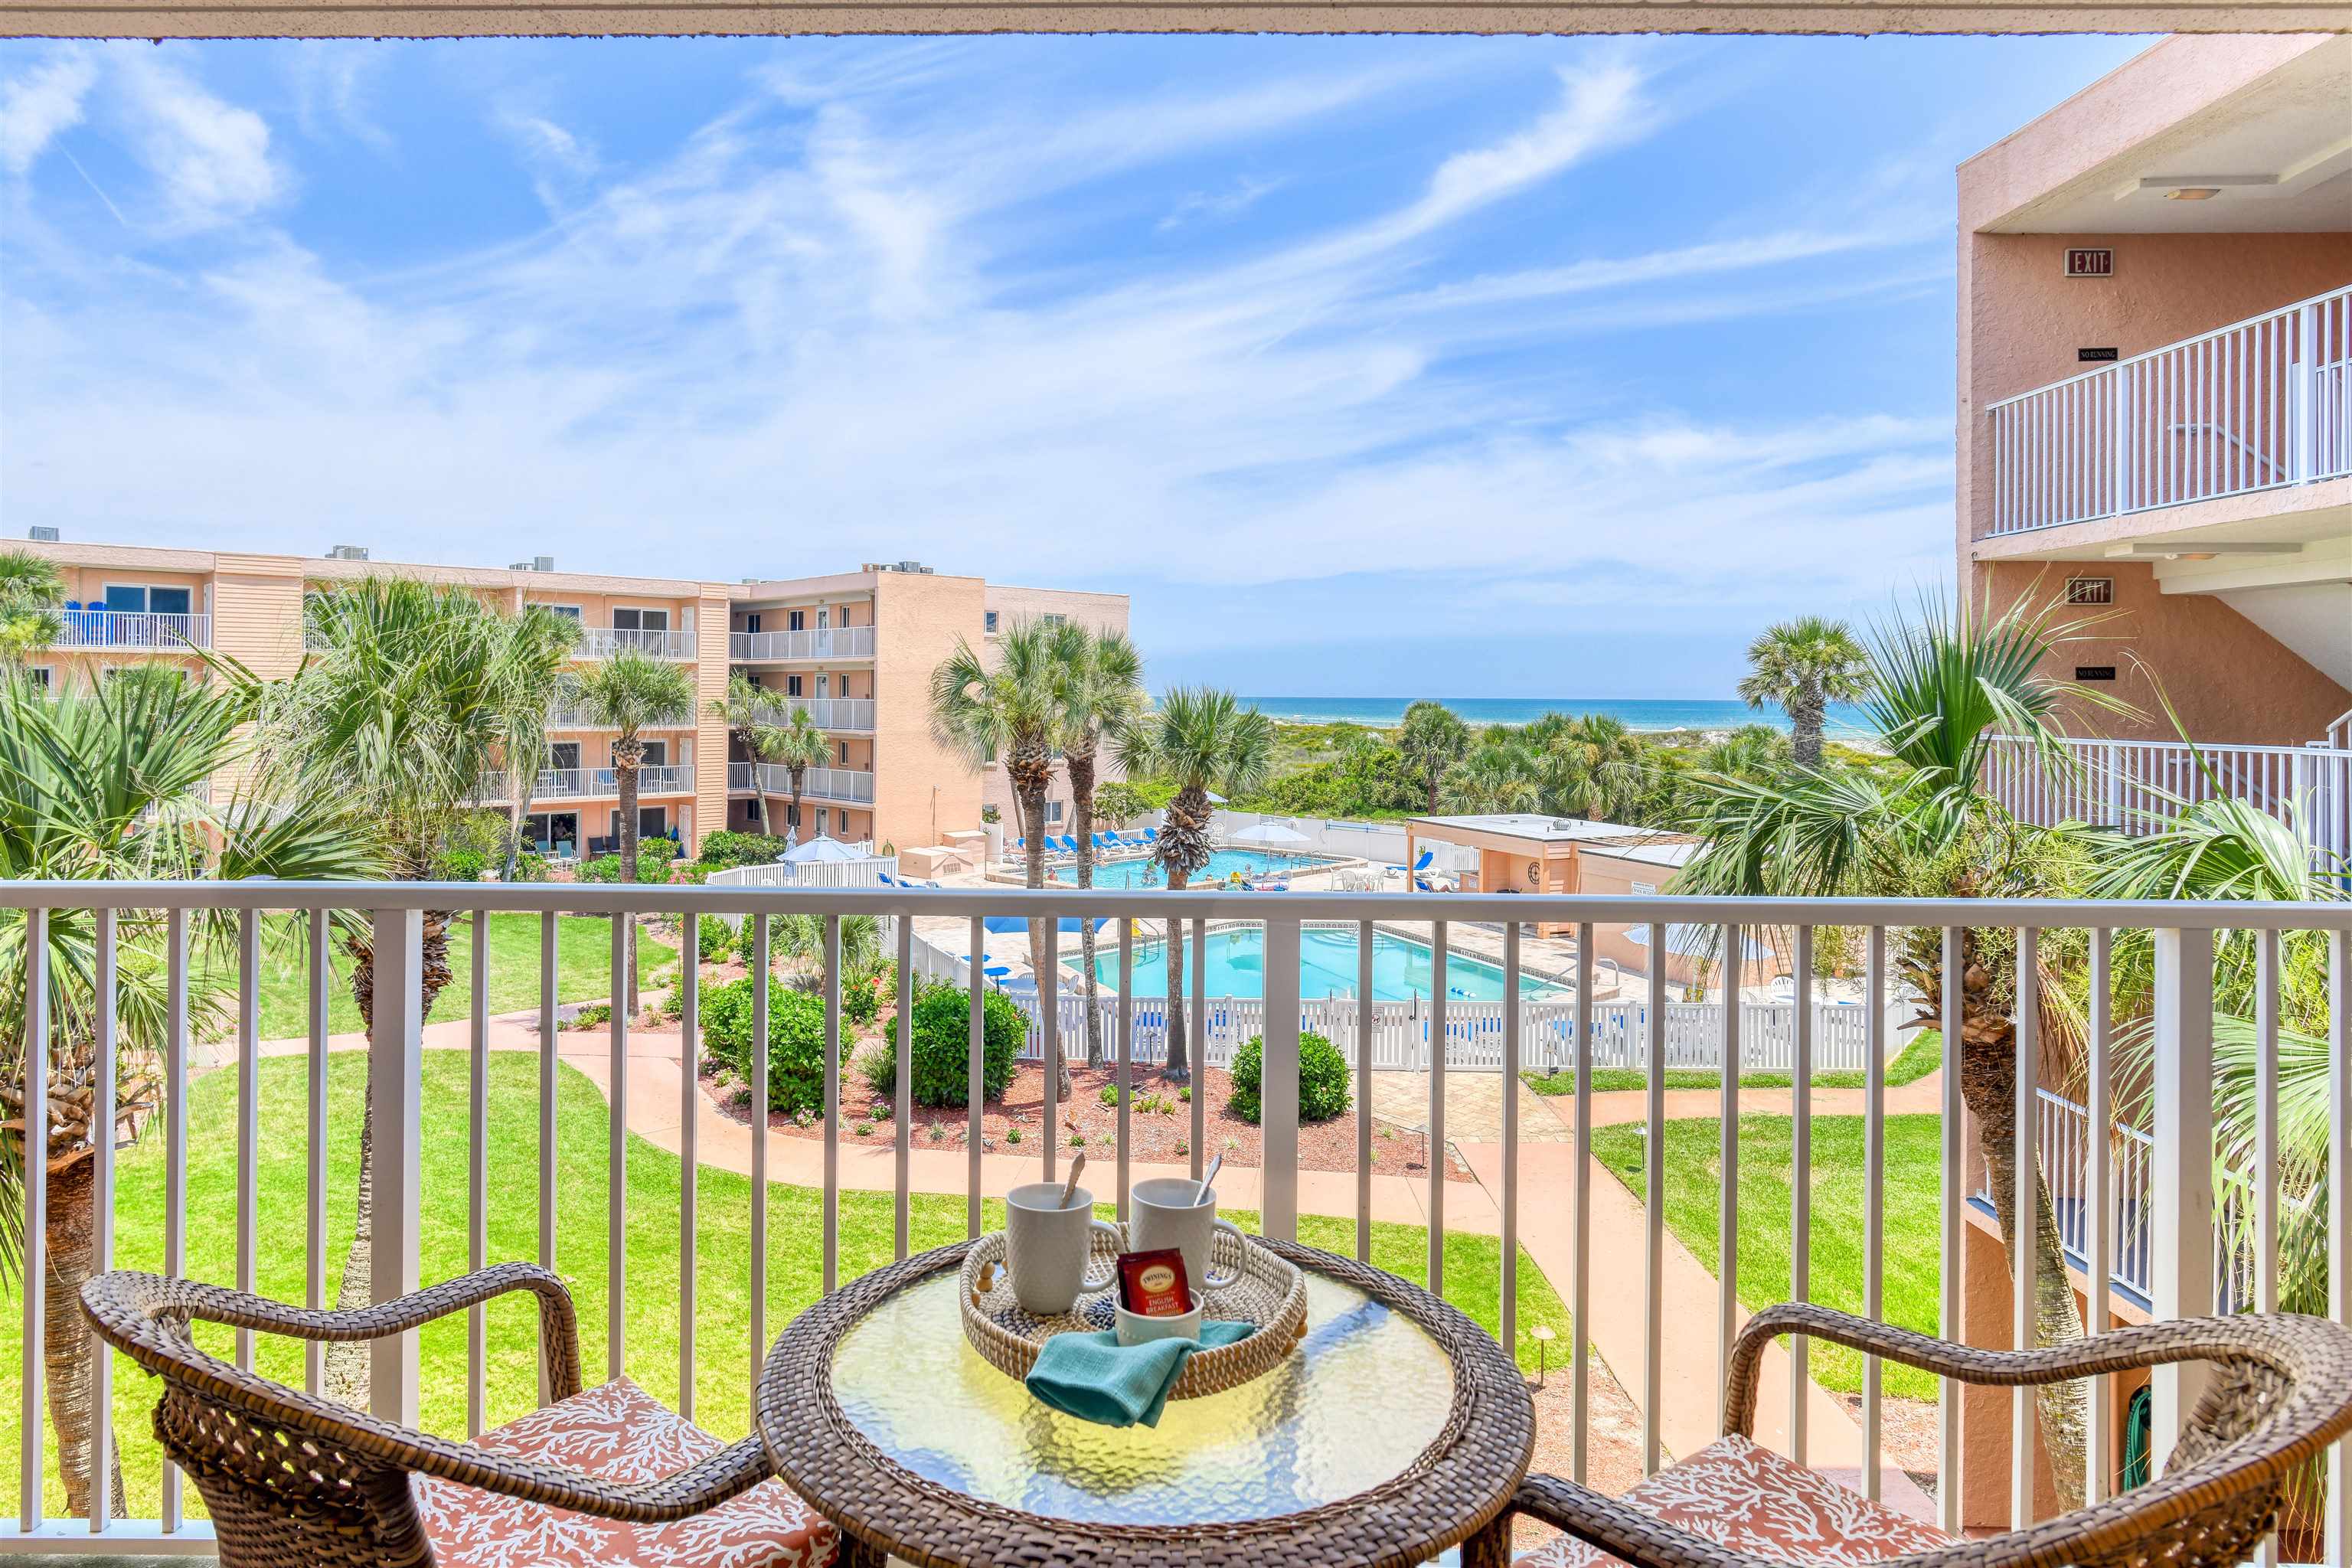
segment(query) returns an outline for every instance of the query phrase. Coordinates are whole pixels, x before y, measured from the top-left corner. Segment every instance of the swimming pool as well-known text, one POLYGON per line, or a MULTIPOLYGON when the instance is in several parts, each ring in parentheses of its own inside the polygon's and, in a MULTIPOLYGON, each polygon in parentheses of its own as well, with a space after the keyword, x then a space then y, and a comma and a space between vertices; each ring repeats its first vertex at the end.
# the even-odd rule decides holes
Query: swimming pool
MULTIPOLYGON (((1210 931, 1205 941, 1205 995, 1260 998, 1264 994, 1263 930, 1254 926, 1210 931)), ((1356 994, 1360 951, 1355 930, 1309 928, 1301 931, 1301 998, 1311 999, 1356 994)), ((1373 999, 1380 1001, 1403 1001, 1430 995, 1432 951, 1428 943, 1375 931, 1373 957, 1373 999)), ((1498 1000, 1505 993, 1500 967, 1454 951, 1448 954, 1448 994, 1469 1000, 1498 1000)), ((1134 949, 1134 995, 1165 995, 1166 970, 1163 941, 1139 941, 1134 949)), ((1119 979, 1115 928, 1097 940, 1097 982, 1116 989, 1119 979)), ((1523 977, 1523 996, 1535 998, 1551 994, 1554 989, 1523 977)), ((1191 990, 1192 954, 1186 943, 1184 988, 1191 990)))
MULTIPOLYGON (((1192 886, 1203 886, 1212 881, 1223 881, 1237 871, 1245 879, 1270 874, 1280 875, 1333 863, 1328 858, 1262 850, 1220 849, 1213 852, 1208 866, 1192 876, 1192 886)), ((1104 889, 1150 889, 1165 887, 1164 870, 1154 861, 1129 860, 1110 864, 1097 863, 1094 869, 1094 886, 1104 889)), ((1076 883, 1076 867, 1066 865, 1053 869, 1053 879, 1066 885, 1076 883)))

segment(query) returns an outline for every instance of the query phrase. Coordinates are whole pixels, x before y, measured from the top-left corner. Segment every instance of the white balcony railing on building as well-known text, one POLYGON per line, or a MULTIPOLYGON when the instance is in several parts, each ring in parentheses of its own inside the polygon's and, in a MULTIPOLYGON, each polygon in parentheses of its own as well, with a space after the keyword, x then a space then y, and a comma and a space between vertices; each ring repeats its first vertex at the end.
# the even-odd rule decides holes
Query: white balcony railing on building
POLYGON ((779 697, 761 704, 759 710, 765 722, 779 725, 788 723, 795 711, 806 711, 816 727, 828 731, 871 733, 875 727, 876 707, 874 699, 779 697))
POLYGON ((583 629, 575 652, 583 658, 608 658, 624 651, 635 651, 653 658, 688 660, 697 658, 697 634, 686 631, 589 627, 583 629))
MULTIPOLYGON (((2124 1178, 2146 1211, 2146 1294, 2154 1317, 2204 1314, 2234 1297, 2216 1290, 2224 1258, 2210 1226, 2217 1194, 2225 1207, 2242 1201, 2212 1171, 2214 931, 2331 934, 2324 984, 2336 1017, 2352 1005, 2352 904, 2084 903, 2061 900, 1709 900, 1553 896, 870 888, 835 890, 711 886, 237 882, 0 883, 0 906, 28 940, 9 946, 17 973, 0 974, 10 994, 48 998, 55 989, 132 972, 129 949, 172 1002, 151 1044, 172 1118, 127 1122, 141 1163, 137 1201, 120 1200, 116 1079, 101 1072, 88 1123, 95 1129, 88 1185, 110 1217, 66 1215, 95 1260, 190 1258, 190 1237, 226 1271, 279 1273, 289 1247, 302 1260, 295 1291, 323 1306, 348 1226, 349 1170, 318 1152, 327 1182, 263 1180, 283 1150, 252 1132, 252 1097, 262 1089, 305 1128, 269 1138, 331 1143, 327 1086, 335 1053, 357 1050, 376 1150, 423 1150, 409 1160, 379 1159, 373 1170, 373 1244, 362 1284, 376 1301, 417 1289, 432 1237, 461 1236, 467 1268, 535 1250, 557 1258, 557 975, 525 989, 541 996, 536 1041, 527 1057, 495 1049, 488 981, 490 921, 495 913, 539 917, 541 952, 558 952, 560 917, 604 919, 613 924, 608 985, 621 992, 629 951, 621 919, 682 921, 682 943, 697 948, 695 921, 744 916, 752 973, 764 970, 781 916, 814 917, 821 924, 814 960, 829 1033, 845 1027, 837 921, 862 915, 886 921, 899 988, 892 1048, 900 1099, 876 1138, 868 1125, 859 1144, 894 1147, 887 1253, 906 1258, 915 1245, 914 1193, 960 1191, 966 1232, 978 1235, 984 1195, 1010 1180, 1055 1180, 1065 1111, 1052 1095, 1038 1102, 1039 1137, 992 1150, 974 1103, 964 1126, 965 1161, 914 1163, 910 1002, 914 976, 944 960, 964 973, 971 1038, 982 1037, 984 983, 931 942, 919 942, 917 921, 966 954, 983 951, 986 917, 1102 919, 1112 977, 1139 973, 1138 947, 1162 921, 1177 921, 1193 948, 1193 993, 1167 1003, 1215 1037, 1205 985, 1210 926, 1256 925, 1263 959, 1261 1164, 1255 1176, 1255 1220, 1265 1235, 1296 1239, 1302 1211, 1353 1220, 1353 1250, 1367 1259, 1372 1246, 1378 1010, 1311 1013, 1302 993, 1303 935, 1311 924, 1353 928, 1359 987, 1373 987, 1376 927, 1425 928, 1433 952, 1425 1036, 1446 1047, 1429 1053, 1419 1092, 1430 1146, 1448 1149, 1446 1076, 1458 1050, 1492 1049, 1507 1079, 1537 1058, 1523 1000, 1522 926, 1544 921, 1579 930, 1576 993, 1565 1001, 1580 1089, 1561 1110, 1580 1147, 1591 1147, 1601 1030, 1591 1006, 1593 928, 1620 923, 1650 926, 1652 952, 1667 924, 1723 926, 1726 994, 1737 994, 1746 927, 1793 932, 1796 987, 1790 1033, 1795 1090, 1748 1089, 1769 1114, 1788 1116, 1801 1167, 1817 1127, 1812 1083, 1819 1069, 1813 934, 1818 927, 1867 931, 1862 1160, 1836 1170, 1857 1197, 1861 1311, 1883 1314, 1889 1201, 1910 1199, 1883 1156, 1888 1143, 1889 933, 1919 933, 1945 974, 1960 965, 1964 923, 1983 941, 2014 942, 2021 969, 2032 972, 2042 931, 2090 927, 2094 973, 2113 973, 2109 945, 2119 930, 2153 932, 2149 1009, 2147 1159, 2124 1178), (227 1010, 217 1040, 194 1038, 191 991, 288 949, 322 964, 337 921, 370 925, 374 957, 373 1029, 365 1045, 331 1035, 324 986, 313 992, 307 1037, 282 1044, 262 1039, 264 998, 255 987, 219 992, 227 1010), (1301 1180, 1300 1035, 1311 1017, 1351 1037, 1353 1183, 1301 1180), (1496 1008, 1468 1008, 1447 993, 1448 927, 1493 923, 1504 932, 1496 1008), (422 941, 429 910, 475 955, 471 993, 443 992, 441 1010, 472 1027, 428 1036, 422 941), (516 1125, 536 1119, 541 1205, 516 1214, 517 1194, 488 1160, 511 1160, 516 1125), (54 943, 99 944, 95 963, 52 960, 54 943), (225 1073, 240 1092, 233 1099, 202 1075, 225 1073), (205 1180, 192 1180, 193 1146, 205 1151, 205 1180)), ((600 1289, 602 1334, 588 1337, 603 1377, 630 1375, 695 1416, 698 1383, 750 1378, 782 1321, 772 1316, 771 1176, 777 1139, 793 1136, 761 1124, 749 1141, 749 1180, 712 1187, 707 1215, 691 1136, 704 1111, 698 965, 680 973, 676 1028, 647 1033, 625 1008, 603 1026, 605 1224, 565 1230, 563 1268, 600 1289), (660 1067, 688 1138, 645 1185, 630 1173, 654 1159, 643 1094, 631 1093, 631 1073, 660 1067), (698 1300, 698 1278, 743 1281, 698 1300)), ((1506 1094, 1495 1110, 1499 1143, 1477 1145, 1481 1188, 1448 1181, 1448 1160, 1425 1160, 1414 1195, 1427 1230, 1426 1279, 1439 1292, 1495 1302, 1496 1329, 1506 1346, 1518 1346, 1519 1240, 1540 1235, 1577 1332, 1563 1363, 1560 1447, 1580 1470, 1590 1435, 1614 1419, 1597 1406, 1585 1328, 1601 1291, 1642 1293, 1638 1346, 1611 1369, 1637 1409, 1643 1468, 1663 1460, 1670 1342, 1675 1355, 1727 1357, 1754 1289, 1743 1289, 1737 1260, 1759 1226, 1788 1238, 1791 1259, 1809 1258, 1813 1183, 1801 1180, 1765 1204, 1740 1181, 1739 1074, 1724 1075, 1710 1108, 1719 1121, 1721 1149, 1708 1151, 1722 1187, 1714 1242, 1715 1310, 1669 1341, 1664 1138, 1646 1141, 1643 1189, 1653 1197, 1638 1238, 1601 1253, 1590 1214, 1595 1184, 1615 1180, 1590 1159, 1560 1162, 1539 1189, 1522 1183, 1519 1095, 1506 1094), (1448 1269, 1449 1192, 1493 1204, 1495 1277, 1448 1269)), ((116 1519, 102 1480, 84 1518, 57 1513, 65 1490, 46 1434, 47 1363, 26 1357, 18 1389, 20 1492, 0 1551, 201 1551, 211 1528, 191 1511, 184 1479, 163 1466, 142 1421, 100 1423, 127 1469, 163 1481, 134 1489, 143 1518, 116 1519)), ((492 1377, 503 1399, 529 1398, 479 1328, 468 1336, 406 1333, 380 1351, 367 1399, 379 1417, 415 1423, 421 1389, 468 1411, 461 1425, 483 1426, 492 1377)), ((823 1047, 822 1110, 809 1125, 823 1159, 807 1165, 809 1250, 821 1259, 823 1290, 873 1263, 845 1202, 842 1155, 861 1092, 837 1035, 823 1047)), ((2107 1161, 2085 1160, 2069 1237, 2101 1302, 2120 1267, 2138 1270, 2107 1161)), ((1958 984, 1945 985, 1937 1177, 1926 1186, 1950 1195, 1971 1175, 1954 1044, 1961 1036, 1958 984)), ((1129 1092, 1114 1098, 1115 1134, 1100 1154, 1096 1191, 1125 1213, 1139 1012, 1120 1010, 1101 1047, 1129 1092)), ((1937 1493, 1942 1523, 1957 1531, 1967 1468, 1990 1464, 1985 1485, 2005 1484, 2007 1458, 1961 1446, 1957 1399, 1944 1390, 1937 1493)), ((2249 1173, 2258 1222, 2242 1268, 2254 1299, 2277 1300, 2280 1163, 2249 1173)), ((2034 1103, 2042 1043, 2027 1009, 2010 1063, 2023 1091, 2014 1151, 2021 1169, 2042 1163, 2044 1139, 2059 1138, 2034 1103)), ((31 1162, 19 1193, 17 1279, 44 1277, 52 1217, 46 1162, 31 1162)), ((2112 1123, 2105 1091, 2116 1080, 2111 1009, 2094 1001, 2086 1038, 2091 1124, 2112 1123)), ((1860 1486, 1874 1495, 1887 1478, 1878 1380, 1865 1369, 1859 1407, 1860 1486)), ((1666 1113, 1669 1013, 1653 1008, 1642 1019, 1647 1118, 1666 1113)), ((1063 1023, 1063 968, 1037 966, 1043 1050, 1060 1062, 1077 1042, 1063 1023)), ((1785 1441, 1806 1458, 1805 1412, 1816 1410, 1802 1340, 1790 1342, 1785 1441)), ((68 998, 94 1033, 97 1060, 112 1062, 127 1011, 68 998)), ((2159 1451, 2185 1419, 2186 1379, 2155 1384, 2154 1437, 2159 1451)), ((2091 1452, 2116 1452, 2119 1392, 2087 1401, 2091 1452)), ((1199 1175, 1211 1142, 1206 1093, 1174 1112, 1190 1117, 1190 1138, 1180 1156, 1199 1175)), ((1717 1059, 1745 1058, 1749 1018, 1743 1007, 1715 1012, 1717 1059)), ((1946 1338, 1961 1335, 1961 1271, 1941 1268, 1937 1310, 1946 1338)), ((2029 1316, 2038 1300, 2030 1236, 2016 1249, 2012 1309, 2029 1316)), ((1966 1204, 1938 1205, 1938 1253, 1948 1264, 1962 1256, 1966 1204)), ((117 1394, 113 1357, 93 1351, 89 1395, 102 1411, 143 1391, 117 1394)), ((2332 1509, 2323 1548, 2328 1562, 2352 1561, 2352 1510, 2332 1509)), ((21 1344, 44 1343, 47 1293, 20 1291, 21 1344)), ((48 1072, 26 1073, 22 1117, 48 1126, 48 1072)), ((2321 1129, 2339 1171, 2352 1163, 2352 1126, 2331 1121, 2321 1129)), ((748 1397, 705 1415, 725 1436, 740 1436, 748 1397)), ((752 1104, 766 1102, 768 1053, 753 1051, 747 1067, 752 1104)), ((2271 1148, 2282 1135, 2275 1099, 2257 1107, 2257 1135, 2271 1148)), ((317 1392, 322 1363, 277 1363, 317 1392)), ((766 987, 753 987, 753 1038, 765 1034, 766 987)), ((255 1342, 219 1348, 251 1365, 255 1342)), ((1793 1268, 1789 1289, 1810 1295, 1810 1275, 1793 1268)))
POLYGON ((2000 535, 2352 474, 2352 287, 2347 287, 1987 405, 1989 533, 2000 535))
POLYGON ((870 659, 875 654, 875 627, 869 626, 820 627, 793 631, 734 632, 730 637, 730 661, 748 663, 870 659))
POLYGON ((53 647, 59 649, 163 650, 210 647, 211 618, 208 615, 133 612, 100 609, 66 609, 58 612, 63 628, 53 647))
MULTIPOLYGON (((534 805, 568 798, 616 798, 619 793, 618 773, 613 768, 541 769, 535 776, 531 797, 534 805)), ((691 794, 696 788, 693 768, 681 764, 647 764, 638 769, 638 791, 641 795, 691 794)), ((496 802, 508 799, 508 779, 502 770, 484 773, 476 795, 477 801, 496 802)))
POLYGON ((2245 799, 2273 816, 2294 822, 2321 851, 2337 858, 2352 857, 2352 749, 2325 746, 2213 745, 2183 742, 2070 739, 2063 742, 2070 766, 2053 772, 2022 741, 1999 736, 1987 757, 1987 787, 2013 815, 2042 826, 2072 820, 2140 833, 2154 830, 2185 805, 2216 797, 2245 799))
MULTIPOLYGON (((561 696, 550 708, 545 724, 550 731, 583 730, 610 730, 612 726, 600 722, 575 696, 561 696)), ((693 728, 697 721, 695 711, 690 707, 655 716, 643 727, 653 730, 671 730, 693 728)))
MULTIPOLYGON (((803 770, 799 791, 804 800, 871 804, 875 795, 872 772, 832 767, 811 767, 803 770)), ((788 769, 779 764, 764 763, 758 765, 758 787, 765 795, 788 797, 793 794, 793 782, 788 769)), ((730 788, 732 784, 732 767, 742 764, 730 764, 730 788)))

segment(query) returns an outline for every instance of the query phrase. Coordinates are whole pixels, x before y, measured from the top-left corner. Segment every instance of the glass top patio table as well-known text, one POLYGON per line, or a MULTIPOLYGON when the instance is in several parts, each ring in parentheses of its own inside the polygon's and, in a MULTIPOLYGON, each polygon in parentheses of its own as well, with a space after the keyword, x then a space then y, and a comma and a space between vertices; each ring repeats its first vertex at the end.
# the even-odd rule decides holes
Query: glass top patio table
POLYGON ((775 1341, 761 1374, 758 1430, 778 1478, 841 1529, 844 1568, 877 1568, 891 1553, 924 1568, 991 1568, 1006 1562, 1080 1562, 1125 1568, 1181 1561, 1200 1568, 1319 1568, 1323 1565, 1424 1563, 1459 1543, 1466 1568, 1493 1568, 1509 1561, 1508 1501, 1527 1469, 1534 1437, 1532 1402, 1516 1364, 1488 1333, 1451 1306, 1398 1278, 1346 1258, 1281 1241, 1259 1241, 1305 1272, 1309 1294, 1305 1338, 1282 1366, 1236 1388, 1167 1405, 1157 1428, 1098 1426, 1049 1409, 968 1344, 961 1323, 959 1267, 971 1242, 939 1248, 850 1281, 802 1313, 775 1341))
POLYGON ((1351 1497, 1400 1474, 1441 1434, 1452 1407, 1453 1374, 1448 1354, 1420 1327, 1358 1289, 1310 1270, 1307 1331, 1299 1351, 1274 1370, 1233 1390, 1167 1404, 1157 1427, 1108 1428, 1049 1408, 972 1349, 961 1329, 957 1275, 943 1272, 894 1294, 844 1335, 833 1359, 832 1391, 847 1420, 901 1467, 952 1490, 1037 1515, 1076 1521, 1181 1524, 1272 1517, 1351 1497))

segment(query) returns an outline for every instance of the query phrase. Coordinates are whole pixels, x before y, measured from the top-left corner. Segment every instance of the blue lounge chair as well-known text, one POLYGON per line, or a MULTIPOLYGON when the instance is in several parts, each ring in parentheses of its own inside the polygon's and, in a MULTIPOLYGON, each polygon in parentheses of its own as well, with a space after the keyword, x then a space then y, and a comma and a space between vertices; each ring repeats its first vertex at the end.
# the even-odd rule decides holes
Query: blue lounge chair
POLYGON ((1078 846, 1074 836, 1065 835, 1060 837, 1058 843, 1061 852, 1073 858, 1078 854, 1078 846))
POLYGON ((1143 836, 1143 843, 1148 846, 1155 844, 1159 836, 1156 828, 1148 826, 1142 830, 1143 836))
POLYGON ((1091 836, 1091 843, 1093 847, 1098 854, 1109 851, 1114 846, 1104 833, 1096 833, 1091 836))

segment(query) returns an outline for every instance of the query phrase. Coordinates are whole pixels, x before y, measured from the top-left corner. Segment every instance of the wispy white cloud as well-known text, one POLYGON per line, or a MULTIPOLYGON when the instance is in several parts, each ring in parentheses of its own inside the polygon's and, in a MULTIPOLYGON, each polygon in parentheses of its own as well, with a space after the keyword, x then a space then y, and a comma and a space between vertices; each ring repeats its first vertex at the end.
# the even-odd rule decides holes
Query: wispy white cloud
POLYGON ((68 46, 0 85, 0 165, 12 174, 23 176, 58 134, 81 122, 84 116, 84 99, 97 79, 97 67, 85 47, 68 46))
POLYGON ((1431 267, 1480 216, 1534 200, 1572 205, 1590 165, 1675 121, 1680 100, 1632 58, 1599 48, 1575 57, 1511 124, 1299 215, 1317 169, 1286 163, 1271 130, 1363 117, 1415 75, 1408 65, 1090 97, 1060 114, 1003 100, 968 47, 946 42, 760 79, 666 157, 630 164, 599 152, 592 121, 538 104, 495 122, 553 216, 540 232, 385 274, 337 264, 276 224, 290 180, 257 113, 224 102, 168 60, 117 66, 136 153, 179 226, 218 230, 200 266, 152 268, 134 289, 90 289, 86 256, 41 256, 0 297, 11 348, 1 462, 16 514, 110 538, 138 519, 172 539, 307 548, 330 529, 415 559, 501 560, 551 548, 572 563, 733 576, 913 555, 1003 578, 1116 580, 1171 647, 1245 632, 1244 607, 1279 595, 1289 637, 1360 635, 1371 608, 1335 585, 1363 574, 1440 574, 1458 590, 1415 611, 1476 636, 1482 614, 1637 618, 1678 597, 1741 604, 1789 594, 1791 561, 1843 591, 1944 545, 1950 501, 1948 422, 1678 407, 1669 395, 1581 375, 1571 355, 1535 371, 1470 373, 1468 361, 1696 320, 1753 319, 1933 276, 1946 262, 1907 252, 1861 284, 1804 271, 1824 257, 1913 244, 1910 231, 1799 213, 1756 233, 1728 229, 1516 269, 1431 267), (1132 246, 1059 247, 1039 238, 1104 210, 1073 194, 1100 186, 1134 233, 1132 246), (1247 145, 1247 176, 1186 165, 1140 200, 1114 176, 1247 145), (1222 218, 1207 257, 1170 229, 1222 218))

